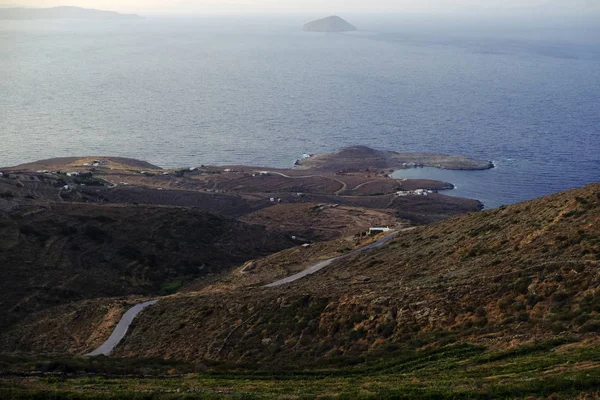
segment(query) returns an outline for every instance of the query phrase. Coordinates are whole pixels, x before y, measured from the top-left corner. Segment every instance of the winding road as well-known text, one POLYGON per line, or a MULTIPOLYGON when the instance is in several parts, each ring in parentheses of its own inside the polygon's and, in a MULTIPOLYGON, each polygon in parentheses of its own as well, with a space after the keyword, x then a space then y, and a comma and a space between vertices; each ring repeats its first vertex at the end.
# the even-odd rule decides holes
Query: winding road
POLYGON ((125 336, 132 322, 142 310, 157 303, 159 300, 154 300, 135 305, 125 313, 113 331, 110 337, 97 349, 86 355, 89 356, 98 356, 102 355, 107 356, 111 354, 116 346, 120 343, 125 336))
POLYGON ((331 177, 320 175, 297 176, 290 176, 279 172, 269 171, 254 171, 255 173, 264 174, 272 174, 280 176, 285 178, 292 179, 302 179, 318 177, 331 180, 341 184, 342 188, 333 193, 336 195, 340 195, 343 192, 347 190, 347 184, 341 180, 331 177))
MULTIPOLYGON (((285 278, 264 286, 266 288, 272 288, 282 286, 296 281, 313 274, 325 268, 335 262, 349 257, 355 254, 383 246, 395 237, 400 232, 411 230, 415 228, 407 228, 400 231, 395 231, 387 236, 364 247, 355 250, 344 255, 325 260, 320 261, 303 271, 294 275, 285 278)), ((125 336, 131 324, 141 311, 150 306, 155 304, 160 300, 153 300, 138 304, 133 307, 126 312, 117 325, 108 340, 97 349, 86 355, 90 357, 103 355, 109 356, 125 336)))
POLYGON ((325 260, 318 263, 297 274, 290 276, 264 286, 265 287, 269 288, 281 286, 298 280, 315 273, 332 264, 333 262, 344 259, 358 253, 362 252, 382 246, 394 238, 399 232, 394 232, 389 235, 369 245, 351 252, 347 254, 337 257, 325 260))

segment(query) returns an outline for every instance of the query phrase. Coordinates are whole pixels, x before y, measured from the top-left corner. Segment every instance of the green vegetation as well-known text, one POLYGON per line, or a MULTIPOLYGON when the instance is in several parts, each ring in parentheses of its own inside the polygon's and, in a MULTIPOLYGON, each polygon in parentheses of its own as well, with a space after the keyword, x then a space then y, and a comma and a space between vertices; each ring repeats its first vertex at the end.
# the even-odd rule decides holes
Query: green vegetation
POLYGON ((94 359, 76 359, 41 361, 19 358, 0 358, 0 368, 16 372, 0 377, 0 397, 4 399, 268 399, 292 398, 303 399, 321 398, 342 399, 507 399, 534 397, 539 398, 584 398, 581 393, 594 393, 600 390, 600 346, 584 346, 580 343, 566 344, 566 340, 555 340, 501 351, 487 350, 482 347, 458 344, 341 368, 332 369, 326 360, 310 368, 283 373, 272 370, 267 366, 254 368, 207 362, 203 364, 162 360, 94 359), (23 373, 32 370, 50 373, 45 375, 23 373))
POLYGON ((161 285, 160 294, 163 295, 169 295, 175 293, 182 287, 184 282, 184 278, 180 278, 164 283, 161 285))

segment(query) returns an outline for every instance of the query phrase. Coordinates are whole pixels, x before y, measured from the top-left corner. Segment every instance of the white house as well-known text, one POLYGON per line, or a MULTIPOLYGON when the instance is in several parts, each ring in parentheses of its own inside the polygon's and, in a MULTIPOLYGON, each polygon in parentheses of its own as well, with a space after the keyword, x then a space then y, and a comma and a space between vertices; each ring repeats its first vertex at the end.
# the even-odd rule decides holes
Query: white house
POLYGON ((391 231, 391 228, 387 227, 372 227, 370 228, 369 229, 369 235, 375 235, 391 231))

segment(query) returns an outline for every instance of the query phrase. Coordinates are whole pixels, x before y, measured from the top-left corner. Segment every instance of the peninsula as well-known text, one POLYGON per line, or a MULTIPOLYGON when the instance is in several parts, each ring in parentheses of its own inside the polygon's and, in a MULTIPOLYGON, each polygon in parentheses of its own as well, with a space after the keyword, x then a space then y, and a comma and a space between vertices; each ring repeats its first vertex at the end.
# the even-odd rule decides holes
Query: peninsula
POLYGON ((106 20, 140 19, 143 17, 133 14, 123 14, 112 11, 107 11, 67 6, 44 8, 26 8, 22 7, 0 8, 0 20, 40 20, 45 19, 49 20, 66 19, 106 20))
POLYGON ((304 25, 303 30, 307 32, 343 32, 356 31, 357 28, 343 19, 338 16, 331 16, 329 17, 310 22, 304 25))

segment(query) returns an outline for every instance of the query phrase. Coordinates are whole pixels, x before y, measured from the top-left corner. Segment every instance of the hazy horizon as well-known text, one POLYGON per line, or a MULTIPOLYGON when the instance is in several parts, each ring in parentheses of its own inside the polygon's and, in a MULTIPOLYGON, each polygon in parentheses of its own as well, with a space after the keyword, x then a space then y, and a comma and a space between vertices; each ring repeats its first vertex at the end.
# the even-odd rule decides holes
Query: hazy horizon
POLYGON ((63 6, 72 6, 86 8, 152 15, 181 15, 265 13, 324 14, 363 13, 419 13, 430 12, 453 13, 524 13, 541 11, 556 14, 583 14, 600 11, 600 3, 592 0, 571 0, 567 3, 559 0, 529 0, 524 2, 516 0, 492 0, 484 2, 472 0, 432 0, 416 3, 409 0, 308 0, 301 2, 293 0, 152 0, 141 3, 134 0, 109 1, 93 0, 77 0, 69 2, 58 0, 15 0, 5 3, 0 3, 0 7, 26 7, 45 8, 63 6))

